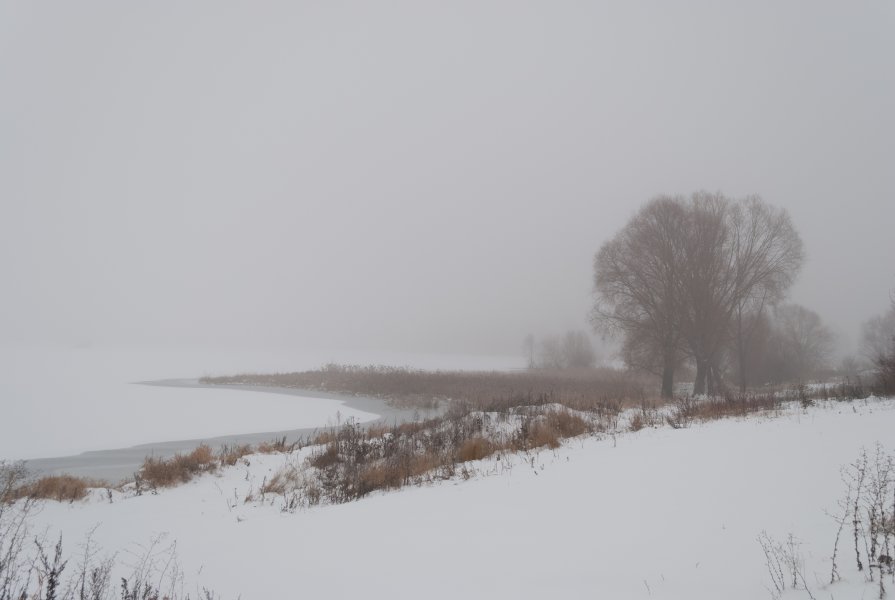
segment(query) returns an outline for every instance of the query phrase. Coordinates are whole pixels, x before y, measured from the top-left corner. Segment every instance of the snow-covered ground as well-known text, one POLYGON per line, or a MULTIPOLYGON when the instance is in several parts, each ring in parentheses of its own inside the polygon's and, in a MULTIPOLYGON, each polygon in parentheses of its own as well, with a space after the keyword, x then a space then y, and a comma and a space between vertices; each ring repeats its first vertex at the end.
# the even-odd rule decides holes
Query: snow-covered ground
POLYGON ((510 357, 478 357, 348 352, 308 352, 284 349, 259 351, 212 348, 181 349, 84 347, 80 348, 0 346, 0 459, 20 459, 71 455, 86 451, 126 447, 146 443, 323 426, 336 422, 338 412, 342 418, 354 417, 362 422, 377 416, 345 407, 341 401, 313 398, 301 398, 243 391, 191 389, 137 385, 133 382, 252 372, 280 372, 317 368, 329 362, 403 365, 424 368, 461 369, 505 369, 519 367, 522 359, 510 357))
MULTIPOLYGON (((769 598, 770 581, 757 537, 764 531, 781 540, 791 533, 798 538, 807 582, 816 598, 873 598, 877 588, 864 584, 845 543, 839 561, 844 581, 828 587, 836 524, 830 516, 844 492, 839 469, 879 442, 891 453, 895 428, 895 402, 888 399, 824 404, 804 411, 795 407, 781 416, 723 420, 676 430, 667 426, 614 436, 574 438, 557 450, 517 456, 510 461, 481 460, 477 477, 376 495, 351 503, 285 513, 277 500, 244 502, 248 492, 294 457, 279 455, 249 456, 247 462, 156 495, 116 496, 111 504, 101 495, 75 504, 45 503, 33 526, 53 536, 60 530, 71 548, 95 525, 94 540, 107 552, 126 556, 160 534, 175 542, 189 590, 201 583, 228 598, 322 597, 337 598, 613 598, 746 599, 769 598)), ((786 597, 809 598, 802 589, 786 597)))

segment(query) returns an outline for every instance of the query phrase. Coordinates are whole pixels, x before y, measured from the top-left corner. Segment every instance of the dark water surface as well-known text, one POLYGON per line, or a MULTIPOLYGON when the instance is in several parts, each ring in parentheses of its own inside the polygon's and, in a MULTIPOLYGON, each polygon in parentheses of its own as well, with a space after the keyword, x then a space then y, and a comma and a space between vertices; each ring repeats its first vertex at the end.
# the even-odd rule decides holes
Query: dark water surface
MULTIPOLYGON (((314 428, 293 429, 182 440, 145 444, 125 448, 86 452, 73 456, 26 460, 27 469, 38 475, 66 474, 102 479, 115 483, 132 477, 147 456, 166 458, 180 452, 189 452, 203 442, 215 449, 224 444, 256 444, 285 436, 288 443, 309 435, 326 427, 322 425, 314 428)), ((297 397, 331 399, 343 402, 345 406, 380 416, 364 425, 409 421, 419 417, 425 417, 437 412, 394 408, 381 399, 372 397, 356 396, 302 389, 243 385, 215 385, 203 384, 194 379, 173 379, 138 383, 138 385, 214 389, 218 388, 290 395, 297 397)))

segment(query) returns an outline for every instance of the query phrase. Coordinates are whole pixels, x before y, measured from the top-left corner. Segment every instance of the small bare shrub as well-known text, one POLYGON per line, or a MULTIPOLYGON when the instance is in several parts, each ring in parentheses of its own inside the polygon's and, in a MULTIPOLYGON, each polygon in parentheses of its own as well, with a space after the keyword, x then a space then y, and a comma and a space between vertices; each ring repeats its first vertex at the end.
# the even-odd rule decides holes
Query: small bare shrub
MULTIPOLYGON (((30 537, 28 518, 31 505, 27 501, 13 504, 0 504, 0 600, 109 600, 115 596, 125 600, 189 600, 189 594, 185 593, 182 572, 177 562, 173 544, 166 548, 159 546, 161 537, 156 539, 141 552, 131 554, 133 563, 122 565, 129 569, 128 576, 122 577, 117 590, 112 578, 116 557, 104 557, 92 541, 92 532, 87 535, 76 562, 64 558, 62 536, 54 543, 49 543, 45 537, 30 537), (34 551, 25 551, 28 543, 34 543, 34 551)), ((215 600, 215 594, 203 588, 198 595, 198 600, 215 600)))
POLYGON ((794 590, 803 589, 812 600, 816 599, 808 587, 804 574, 804 561, 799 551, 800 543, 790 532, 785 542, 777 542, 764 531, 759 535, 758 540, 766 559, 766 565, 773 587, 772 594, 775 599, 780 597, 784 593, 788 586, 794 590))
POLYGON ((27 473, 22 462, 10 463, 0 460, 0 600, 17 600, 27 598, 33 567, 29 562, 26 547, 31 537, 29 522, 29 516, 34 507, 34 501, 27 498, 14 503, 16 492, 27 477, 27 473))
POLYGON ((864 571, 865 565, 867 581, 877 581, 879 586, 879 597, 883 598, 886 593, 885 582, 886 574, 895 578, 895 567, 891 558, 895 548, 895 457, 885 452, 881 445, 877 444, 875 453, 871 456, 864 448, 856 461, 842 469, 842 477, 847 489, 845 498, 839 502, 843 510, 841 517, 837 517, 839 527, 834 544, 831 581, 839 579, 837 559, 839 542, 845 523, 851 521, 857 571, 864 571))
POLYGON ((221 465, 232 466, 236 464, 240 459, 249 454, 253 453, 253 448, 247 444, 241 445, 235 444, 233 445, 223 445, 218 453, 218 459, 221 465))
POLYGON ((310 464, 314 467, 320 469, 325 469, 337 464, 340 462, 339 449, 337 442, 329 442, 326 446, 323 452, 316 454, 311 457, 310 464))
POLYGON ((2 505, 10 503, 20 498, 19 490, 24 486, 28 478, 28 472, 23 461, 11 462, 0 460, 0 510, 2 510, 2 505))

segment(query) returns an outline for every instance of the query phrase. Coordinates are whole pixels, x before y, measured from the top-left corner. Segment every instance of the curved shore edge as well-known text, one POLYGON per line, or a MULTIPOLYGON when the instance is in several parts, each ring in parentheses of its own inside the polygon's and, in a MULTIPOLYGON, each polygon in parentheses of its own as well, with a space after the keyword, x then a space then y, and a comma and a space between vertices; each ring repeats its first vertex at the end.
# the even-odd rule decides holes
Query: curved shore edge
MULTIPOLYGON (((322 424, 315 427, 227 435, 207 438, 196 438, 135 445, 130 447, 86 452, 71 456, 31 459, 25 461, 26 468, 36 475, 67 474, 77 476, 102 479, 114 484, 132 477, 148 455, 165 458, 180 452, 188 452, 203 443, 215 448, 225 444, 256 444, 285 436, 288 443, 306 437, 328 426, 322 424)), ((366 425, 407 421, 421 415, 431 414, 438 411, 409 410, 392 407, 383 399, 367 396, 357 396, 315 390, 249 385, 218 385, 201 383, 198 379, 168 379, 155 381, 135 382, 136 385, 189 388, 241 390, 339 401, 347 407, 379 416, 362 423, 366 425)))

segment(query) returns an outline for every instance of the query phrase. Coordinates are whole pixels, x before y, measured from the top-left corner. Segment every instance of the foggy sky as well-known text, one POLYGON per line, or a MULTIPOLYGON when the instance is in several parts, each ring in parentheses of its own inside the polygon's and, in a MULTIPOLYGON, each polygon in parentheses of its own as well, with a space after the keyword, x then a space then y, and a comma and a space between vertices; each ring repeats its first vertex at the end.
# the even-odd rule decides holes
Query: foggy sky
POLYGON ((755 193, 789 211, 806 244, 807 262, 790 298, 817 310, 851 347, 861 322, 885 309, 895 278, 895 9, 892 2, 426 2, 23 2, 1 0, 0 19, 0 342, 266 344, 482 353, 519 352, 523 336, 584 327, 591 302, 592 256, 650 196, 706 190, 735 196, 755 193))

